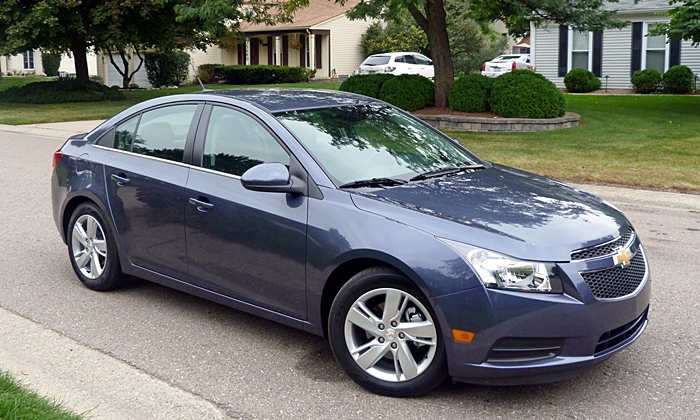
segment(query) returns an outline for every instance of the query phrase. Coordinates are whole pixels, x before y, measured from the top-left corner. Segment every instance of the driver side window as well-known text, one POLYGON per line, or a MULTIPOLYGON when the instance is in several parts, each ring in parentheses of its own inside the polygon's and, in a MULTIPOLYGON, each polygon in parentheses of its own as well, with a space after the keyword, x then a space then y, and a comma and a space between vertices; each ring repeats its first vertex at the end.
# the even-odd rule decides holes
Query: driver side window
POLYGON ((239 176, 252 167, 262 163, 272 163, 277 162, 289 166, 290 158, 288 154, 272 134, 255 119, 245 113, 221 106, 214 106, 206 133, 203 161, 203 167, 206 168, 239 176))

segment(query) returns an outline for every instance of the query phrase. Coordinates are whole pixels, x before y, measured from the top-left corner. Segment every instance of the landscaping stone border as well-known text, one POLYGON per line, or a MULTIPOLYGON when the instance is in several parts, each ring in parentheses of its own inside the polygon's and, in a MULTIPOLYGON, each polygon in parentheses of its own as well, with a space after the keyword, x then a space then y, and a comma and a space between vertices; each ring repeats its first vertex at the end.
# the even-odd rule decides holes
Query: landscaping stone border
POLYGON ((436 115, 414 114, 417 117, 429 124, 439 129, 465 131, 490 132, 512 132, 545 131, 577 127, 580 121, 580 115, 568 111, 563 117, 547 119, 507 118, 491 118, 447 115, 436 115))

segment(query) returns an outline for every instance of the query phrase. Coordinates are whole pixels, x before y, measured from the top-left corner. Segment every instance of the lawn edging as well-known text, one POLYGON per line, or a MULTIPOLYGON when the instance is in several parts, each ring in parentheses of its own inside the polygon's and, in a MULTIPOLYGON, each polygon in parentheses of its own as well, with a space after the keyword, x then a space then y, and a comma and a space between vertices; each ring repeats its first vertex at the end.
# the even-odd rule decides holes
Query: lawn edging
POLYGON ((444 115, 435 115, 413 114, 417 117, 436 128, 447 130, 489 132, 513 132, 546 131, 577 127, 580 122, 580 115, 572 112, 568 112, 562 117, 547 119, 513 118, 494 118, 461 116, 442 114, 444 115))

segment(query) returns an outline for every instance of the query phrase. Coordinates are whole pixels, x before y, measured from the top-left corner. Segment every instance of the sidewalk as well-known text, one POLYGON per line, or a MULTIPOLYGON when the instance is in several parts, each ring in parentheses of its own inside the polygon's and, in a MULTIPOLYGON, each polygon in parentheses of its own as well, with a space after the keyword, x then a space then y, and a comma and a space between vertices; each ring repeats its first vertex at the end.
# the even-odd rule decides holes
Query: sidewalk
POLYGON ((103 122, 103 120, 89 120, 87 121, 80 121, 53 123, 18 125, 10 125, 0 124, 0 132, 10 132, 34 135, 41 137, 47 137, 67 139, 69 137, 76 134, 89 132, 103 122))
POLYGON ((146 373, 108 355, 80 344, 69 338, 0 307, 0 368, 8 371, 25 385, 44 396, 57 401, 77 413, 87 413, 87 418, 103 420, 182 419, 224 419, 228 418, 216 407, 202 398, 170 385, 146 373))

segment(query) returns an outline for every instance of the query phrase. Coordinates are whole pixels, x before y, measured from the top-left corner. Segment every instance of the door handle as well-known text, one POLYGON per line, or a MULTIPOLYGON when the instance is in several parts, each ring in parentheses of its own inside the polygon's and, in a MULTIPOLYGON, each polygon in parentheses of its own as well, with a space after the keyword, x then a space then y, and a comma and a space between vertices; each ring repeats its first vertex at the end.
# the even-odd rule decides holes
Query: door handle
MULTIPOLYGON (((206 212, 214 208, 214 205, 208 202, 193 198, 189 198, 189 203, 195 206, 196 206, 197 210, 201 212, 206 212)), ((202 198, 204 197, 200 197, 198 198, 202 198)))
POLYGON ((125 177, 125 175, 121 173, 119 174, 113 174, 111 175, 111 179, 115 181, 119 187, 125 186, 129 184, 130 183, 130 179, 125 177))

